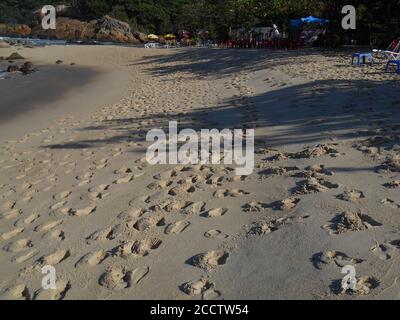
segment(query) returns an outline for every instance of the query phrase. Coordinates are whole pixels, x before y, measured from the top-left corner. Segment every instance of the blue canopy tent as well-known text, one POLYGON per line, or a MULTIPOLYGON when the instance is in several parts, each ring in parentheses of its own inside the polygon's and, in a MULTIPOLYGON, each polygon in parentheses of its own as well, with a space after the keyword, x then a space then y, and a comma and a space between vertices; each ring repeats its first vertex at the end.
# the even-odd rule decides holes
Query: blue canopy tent
POLYGON ((329 20, 325 19, 318 18, 311 16, 308 17, 295 20, 291 20, 291 26, 296 29, 301 27, 304 24, 311 24, 316 23, 314 24, 319 24, 322 26, 329 24, 329 20))
POLYGON ((322 30, 329 24, 329 20, 310 16, 308 17, 302 18, 290 21, 291 28, 290 37, 291 41, 297 49, 304 46, 312 46, 320 40, 321 44, 324 43, 325 31, 322 30), (309 30, 309 28, 304 28, 304 26, 309 26, 313 27, 309 30))

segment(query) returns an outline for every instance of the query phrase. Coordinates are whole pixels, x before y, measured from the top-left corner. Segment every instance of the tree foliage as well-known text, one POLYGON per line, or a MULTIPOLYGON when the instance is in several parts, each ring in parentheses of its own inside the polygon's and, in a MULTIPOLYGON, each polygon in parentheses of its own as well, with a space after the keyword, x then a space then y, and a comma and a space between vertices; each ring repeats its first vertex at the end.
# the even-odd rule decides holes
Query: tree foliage
POLYGON ((186 29, 192 32, 207 28, 213 38, 226 38, 230 28, 261 26, 270 26, 273 22, 283 28, 288 28, 290 19, 312 15, 331 20, 331 28, 339 35, 347 35, 365 42, 374 36, 383 42, 400 35, 400 0, 354 0, 350 2, 345 0, 204 0, 59 0, 1 0, 0 5, 0 22, 13 23, 29 23, 32 11, 46 4, 69 4, 77 8, 84 19, 92 19, 107 14, 131 24, 133 29, 142 31, 162 34, 186 29), (341 27, 341 10, 343 6, 352 3, 357 8, 357 31, 345 32, 341 27))

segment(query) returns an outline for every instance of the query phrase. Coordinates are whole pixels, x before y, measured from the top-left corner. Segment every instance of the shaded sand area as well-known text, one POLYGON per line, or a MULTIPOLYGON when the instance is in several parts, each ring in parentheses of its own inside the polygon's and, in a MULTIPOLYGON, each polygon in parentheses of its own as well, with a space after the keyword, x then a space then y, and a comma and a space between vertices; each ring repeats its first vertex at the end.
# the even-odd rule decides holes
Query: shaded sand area
MULTIPOLYGON (((120 100, 99 91, 104 100, 84 116, 61 116, 50 124, 1 144, 0 213, 0 291, 2 299, 182 299, 366 299, 399 298, 400 221, 399 88, 397 75, 382 73, 382 66, 350 68, 348 53, 307 51, 291 52, 248 50, 179 49, 153 50, 112 47, 70 47, 61 49, 53 47, 21 51, 26 57, 41 56, 43 65, 52 64, 44 59, 64 54, 79 64, 100 68, 107 64, 126 77, 117 81, 125 90, 120 100), (256 168, 251 176, 235 176, 234 166, 150 166, 145 159, 146 148, 145 135, 152 128, 166 128, 171 120, 178 120, 180 128, 256 128, 256 168), (358 290, 352 294, 341 292, 341 268, 346 265, 355 265, 357 273, 358 290), (54 265, 57 272, 57 291, 41 290, 41 268, 45 265, 54 265), (105 59, 85 64, 79 61, 87 52, 105 59)), ((59 106, 71 92, 49 102, 59 106)), ((79 103, 75 110, 86 109, 86 103, 79 103)))
MULTIPOLYGON (((114 55, 112 47, 104 47, 102 51, 95 47, 61 46, 55 46, 47 49, 23 49, 23 55, 27 60, 16 60, 11 63, 5 60, 0 62, 0 69, 7 69, 8 65, 15 64, 19 65, 25 61, 31 61, 38 70, 28 77, 14 74, 9 79, 1 81, 0 86, 1 101, 0 106, 0 141, 20 137, 33 131, 42 129, 61 117, 72 116, 76 117, 87 116, 102 104, 113 103, 124 95, 129 74, 121 66, 118 60, 114 55)), ((6 49, 1 49, 0 54, 5 57, 16 51, 14 47, 6 49)))

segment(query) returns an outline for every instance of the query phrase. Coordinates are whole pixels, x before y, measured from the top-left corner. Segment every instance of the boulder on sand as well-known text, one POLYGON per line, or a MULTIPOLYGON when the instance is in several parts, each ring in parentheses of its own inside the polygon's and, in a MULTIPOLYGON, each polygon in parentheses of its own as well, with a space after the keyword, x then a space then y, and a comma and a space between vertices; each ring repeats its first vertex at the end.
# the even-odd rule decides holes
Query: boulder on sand
POLYGON ((0 40, 0 48, 9 48, 10 46, 7 42, 3 41, 0 40))
POLYGON ((16 65, 10 65, 9 67, 8 65, 7 72, 14 72, 19 71, 19 67, 16 65))
POLYGON ((109 41, 127 43, 139 43, 138 39, 135 38, 131 31, 129 24, 118 20, 113 18, 109 16, 105 16, 96 22, 95 29, 96 40, 103 41, 109 41))
POLYGON ((134 37, 138 39, 140 42, 144 43, 148 42, 148 38, 147 35, 141 32, 133 32, 134 37))
POLYGON ((6 60, 19 60, 26 59, 19 54, 20 53, 15 52, 13 53, 8 57, 7 56, 6 60))
POLYGON ((21 66, 19 70, 24 74, 22 75, 27 75, 32 73, 36 71, 35 70, 32 63, 28 61, 26 62, 21 66))

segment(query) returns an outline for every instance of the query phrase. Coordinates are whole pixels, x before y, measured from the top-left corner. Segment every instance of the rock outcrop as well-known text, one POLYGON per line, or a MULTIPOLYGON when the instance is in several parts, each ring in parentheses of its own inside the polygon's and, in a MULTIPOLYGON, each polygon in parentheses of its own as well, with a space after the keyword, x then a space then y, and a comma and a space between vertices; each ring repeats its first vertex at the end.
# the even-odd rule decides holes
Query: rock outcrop
POLYGON ((107 41, 112 42, 137 44, 141 41, 135 37, 131 31, 129 24, 107 16, 106 16, 98 20, 93 20, 88 22, 64 17, 57 18, 57 26, 56 30, 43 30, 40 24, 32 29, 32 37, 39 38, 46 38, 71 41, 88 41, 92 40, 97 41, 107 41))
POLYGON ((132 32, 131 28, 129 24, 113 18, 109 16, 105 16, 97 20, 87 21, 76 19, 72 19, 68 17, 58 16, 55 30, 44 30, 39 21, 40 19, 36 21, 36 25, 31 29, 28 25, 10 25, 0 24, 0 36, 19 37, 27 37, 48 39, 74 41, 98 41, 137 44, 147 42, 147 36, 139 32, 132 32))
POLYGON ((25 37, 30 36, 32 30, 29 26, 21 24, 11 25, 4 24, 0 24, 0 36, 19 37, 25 37))

